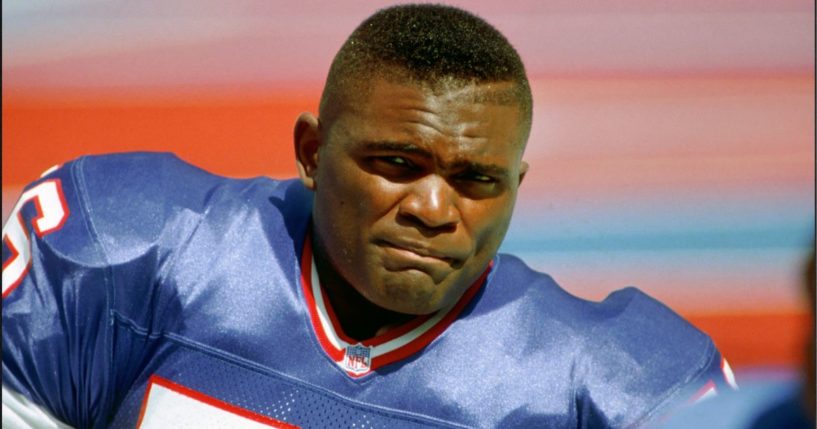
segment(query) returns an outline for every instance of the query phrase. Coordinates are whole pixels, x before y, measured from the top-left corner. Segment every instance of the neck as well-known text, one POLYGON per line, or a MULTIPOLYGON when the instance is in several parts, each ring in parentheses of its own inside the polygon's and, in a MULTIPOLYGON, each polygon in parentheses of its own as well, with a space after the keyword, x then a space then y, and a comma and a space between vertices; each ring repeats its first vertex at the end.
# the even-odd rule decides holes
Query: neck
POLYGON ((319 242, 313 239, 313 249, 315 262, 322 289, 325 291, 331 306, 340 325, 346 335, 356 340, 361 341, 386 333, 392 328, 400 325, 416 317, 415 315, 400 313, 389 310, 376 305, 368 300, 362 295, 333 268, 319 242))

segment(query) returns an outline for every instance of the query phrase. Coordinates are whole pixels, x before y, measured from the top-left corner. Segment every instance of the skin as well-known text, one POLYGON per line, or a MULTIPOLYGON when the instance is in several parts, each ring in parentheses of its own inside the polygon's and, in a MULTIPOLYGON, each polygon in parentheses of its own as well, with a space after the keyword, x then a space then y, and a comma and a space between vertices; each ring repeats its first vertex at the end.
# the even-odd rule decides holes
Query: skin
POLYGON ((300 177, 305 186, 314 191, 313 222, 313 247, 320 280, 346 333, 358 339, 368 338, 416 315, 429 314, 454 304, 482 273, 496 253, 508 227, 519 187, 528 165, 521 160, 524 148, 525 130, 518 104, 498 102, 492 95, 511 89, 511 83, 468 84, 432 90, 426 85, 375 79, 367 92, 334 111, 332 123, 326 125, 309 113, 299 116, 295 129, 295 146, 300 177))

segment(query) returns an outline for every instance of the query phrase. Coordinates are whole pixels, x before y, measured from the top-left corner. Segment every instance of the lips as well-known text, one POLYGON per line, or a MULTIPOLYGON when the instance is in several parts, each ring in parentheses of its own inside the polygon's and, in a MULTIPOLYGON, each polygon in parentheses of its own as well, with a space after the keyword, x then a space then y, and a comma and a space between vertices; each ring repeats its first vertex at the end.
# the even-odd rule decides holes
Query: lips
POLYGON ((437 265, 443 263, 452 267, 460 265, 463 258, 453 251, 441 250, 432 247, 421 243, 404 240, 384 240, 375 240, 375 244, 382 248, 392 257, 397 259, 404 260, 409 263, 413 262, 424 265, 429 264, 437 265))

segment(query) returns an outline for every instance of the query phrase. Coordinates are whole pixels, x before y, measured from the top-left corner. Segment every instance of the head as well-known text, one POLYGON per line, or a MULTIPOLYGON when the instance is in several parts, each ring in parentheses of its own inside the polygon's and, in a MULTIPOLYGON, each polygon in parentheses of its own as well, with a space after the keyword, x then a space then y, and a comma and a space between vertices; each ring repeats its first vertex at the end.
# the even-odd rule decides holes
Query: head
POLYGON ((343 282, 380 307, 401 313, 427 314, 453 304, 483 272, 495 254, 508 228, 519 185, 528 166, 521 160, 531 124, 531 94, 522 62, 514 49, 499 32, 479 18, 458 9, 435 5, 410 5, 383 9, 362 23, 341 48, 332 64, 321 101, 319 118, 307 113, 300 116, 295 127, 295 143, 299 173, 304 184, 314 191, 313 222, 313 246, 322 281, 343 282))

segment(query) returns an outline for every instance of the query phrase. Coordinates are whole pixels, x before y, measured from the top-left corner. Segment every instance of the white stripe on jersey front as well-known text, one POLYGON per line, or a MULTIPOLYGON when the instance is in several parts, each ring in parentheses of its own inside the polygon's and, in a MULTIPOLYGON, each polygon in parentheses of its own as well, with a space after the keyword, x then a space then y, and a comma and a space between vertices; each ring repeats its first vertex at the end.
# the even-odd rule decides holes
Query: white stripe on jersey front
POLYGON ((71 427, 56 418, 49 412, 39 405, 31 401, 23 395, 17 392, 7 389, 4 384, 2 387, 2 428, 7 429, 71 429, 71 427))
POLYGON ((454 306, 441 310, 434 316, 428 319, 428 320, 411 331, 403 335, 393 339, 383 344, 373 347, 372 352, 375 357, 392 351, 404 346, 413 341, 437 324, 454 306))

